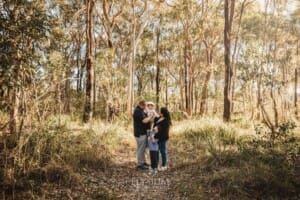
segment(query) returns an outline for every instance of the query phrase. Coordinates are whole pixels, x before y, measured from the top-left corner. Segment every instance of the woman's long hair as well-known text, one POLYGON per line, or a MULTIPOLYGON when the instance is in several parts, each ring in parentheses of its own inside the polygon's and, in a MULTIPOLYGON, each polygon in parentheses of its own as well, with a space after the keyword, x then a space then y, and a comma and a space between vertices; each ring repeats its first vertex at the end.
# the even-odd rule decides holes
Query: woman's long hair
POLYGON ((166 107, 162 107, 160 110, 160 112, 167 121, 169 125, 172 125, 172 121, 171 118, 170 113, 166 107))

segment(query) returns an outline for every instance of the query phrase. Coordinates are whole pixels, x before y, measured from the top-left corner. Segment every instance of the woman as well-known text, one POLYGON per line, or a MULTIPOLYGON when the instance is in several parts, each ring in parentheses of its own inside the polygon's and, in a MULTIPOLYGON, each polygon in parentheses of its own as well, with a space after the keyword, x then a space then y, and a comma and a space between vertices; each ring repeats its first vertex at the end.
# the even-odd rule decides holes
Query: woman
POLYGON ((156 132, 155 137, 156 138, 158 139, 159 149, 162 159, 162 164, 161 171, 165 171, 167 168, 167 147, 167 142, 169 138, 169 133, 170 127, 172 124, 170 114, 167 108, 164 107, 160 109, 160 117, 156 119, 154 131, 156 132))

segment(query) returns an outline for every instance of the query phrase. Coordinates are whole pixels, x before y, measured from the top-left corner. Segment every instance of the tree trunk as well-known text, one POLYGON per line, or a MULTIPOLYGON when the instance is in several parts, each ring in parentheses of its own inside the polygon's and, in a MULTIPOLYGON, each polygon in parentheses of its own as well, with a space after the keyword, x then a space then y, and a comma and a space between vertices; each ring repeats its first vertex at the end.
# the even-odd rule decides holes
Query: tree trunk
POLYGON ((68 114, 70 113, 70 85, 71 71, 70 66, 66 66, 67 70, 66 68, 66 74, 65 89, 64 104, 64 112, 68 114))
POLYGON ((160 27, 158 27, 156 41, 156 63, 157 67, 156 72, 156 104, 158 109, 159 109, 160 97, 159 99, 160 91, 160 67, 159 54, 159 50, 160 34, 160 27))
POLYGON ((212 69, 211 70, 212 60, 212 50, 207 47, 206 51, 207 67, 207 71, 205 77, 204 83, 202 88, 201 95, 200 110, 200 114, 202 117, 205 113, 207 109, 207 105, 208 91, 208 85, 210 80, 212 69))
POLYGON ((191 117, 193 113, 193 94, 192 96, 193 90, 193 74, 194 72, 192 66, 192 62, 193 58, 192 49, 193 48, 189 37, 189 30, 188 28, 187 37, 188 49, 187 53, 188 65, 187 71, 188 75, 188 105, 187 112, 191 117))
POLYGON ((128 95, 127 93, 128 97, 127 108, 128 116, 131 116, 132 114, 132 108, 134 99, 133 92, 133 78, 134 70, 135 54, 136 54, 135 49, 135 39, 136 27, 135 23, 136 23, 135 15, 134 14, 133 31, 131 44, 132 46, 132 54, 130 59, 129 70, 129 78, 128 95))
POLYGON ((231 49, 230 51, 231 45, 231 41, 230 37, 231 33, 231 27, 233 18, 235 1, 236 0, 225 0, 224 9, 225 26, 224 29, 224 53, 225 73, 224 94, 224 104, 223 117, 224 121, 229 121, 231 116, 230 109, 231 104, 230 97, 230 91, 231 83, 232 71, 230 59, 230 55, 231 49), (230 1, 231 4, 229 9, 229 1, 230 1))
MULTIPOLYGON (((263 61, 262 62, 259 58, 260 67, 259 65, 258 81, 257 86, 258 87, 257 92, 257 102, 256 109, 257 107, 256 114, 256 120, 260 120, 261 116, 265 122, 265 110, 263 105, 262 92, 262 75, 263 71, 262 67, 263 61)), ((265 1, 264 20, 264 29, 263 44, 264 50, 263 50, 265 54, 264 56, 267 56, 268 51, 267 38, 267 30, 268 24, 267 20, 268 12, 269 0, 267 0, 265 1)))
POLYGON ((17 132, 18 116, 19 107, 18 88, 14 88, 12 93, 11 100, 10 118, 9 129, 10 127, 10 133, 12 134, 16 134, 17 132))
POLYGON ((81 88, 80 80, 81 82, 80 76, 81 72, 80 59, 80 45, 77 46, 76 59, 77 70, 76 89, 77 93, 79 93, 81 89, 80 86, 81 88))
POLYGON ((189 114, 187 115, 192 115, 192 83, 193 85, 192 76, 191 66, 192 64, 192 47, 190 43, 189 34, 189 28, 186 28, 185 36, 184 53, 184 79, 185 97, 185 111, 189 114))
MULTIPOLYGON (((194 92, 194 78, 190 78, 189 89, 189 93, 190 109, 190 115, 193 115, 194 107, 194 97, 193 99, 194 95, 193 96, 194 92)), ((189 77, 192 77, 192 75, 191 73, 189 77)))
POLYGON ((94 83, 94 76, 93 55, 93 47, 94 43, 93 36, 93 16, 94 4, 94 0, 89 0, 87 3, 87 16, 86 27, 87 25, 86 32, 86 97, 84 111, 83 121, 86 123, 91 121, 93 116, 93 109, 94 89, 93 90, 94 83))
POLYGON ((185 109, 188 114, 189 112, 189 107, 190 109, 189 100, 189 84, 188 71, 187 54, 187 47, 185 43, 184 52, 184 83, 185 99, 185 109))
MULTIPOLYGON (((130 63, 129 68, 129 77, 128 96, 127 108, 128 116, 131 116, 132 114, 133 105, 134 99, 134 88, 133 90, 134 82, 134 73, 135 65, 136 51, 138 44, 140 38, 144 30, 148 23, 148 20, 147 20, 143 23, 139 25, 141 25, 137 33, 137 25, 136 21, 138 18, 136 17, 135 4, 135 0, 132 0, 131 3, 132 10, 133 14, 133 21, 132 23, 133 29, 131 45, 132 45, 132 50, 130 63)), ((143 13, 146 12, 147 8, 147 1, 145 1, 144 4, 144 8, 143 13)))
MULTIPOLYGON (((297 102, 298 104, 298 91, 297 93, 298 87, 298 70, 296 66, 295 72, 295 76, 294 89, 294 99, 295 115, 297 119, 298 115, 298 107, 297 102)), ((298 58, 299 52, 299 40, 297 40, 297 51, 296 53, 298 58)))
POLYGON ((138 83, 137 88, 137 95, 138 97, 142 96, 143 82, 142 75, 140 78, 138 75, 137 80, 137 85, 138 83))
MULTIPOLYGON (((253 120, 254 118, 254 112, 255 108, 254 110, 253 99, 253 82, 252 80, 249 86, 248 85, 249 89, 248 90, 249 94, 247 96, 249 97, 250 105, 251 115, 250 119, 253 120)), ((247 110, 245 108, 244 110, 244 114, 246 114, 247 110)))
POLYGON ((257 88, 257 97, 256 112, 256 117, 255 115, 256 120, 260 120, 261 111, 262 97, 262 93, 261 95, 262 91, 261 93, 262 88, 261 83, 262 85, 262 74, 261 70, 263 69, 260 69, 259 74, 257 86, 258 90, 257 88))
POLYGON ((241 25, 242 19, 243 14, 246 3, 247 0, 243 0, 241 7, 239 19, 238 23, 238 27, 235 39, 233 52, 232 55, 232 66, 233 72, 232 81, 231 98, 232 102, 231 103, 231 113, 235 112, 234 111, 235 89, 236 70, 237 71, 235 64, 236 66, 237 57, 236 55, 237 51, 237 47, 239 38, 239 34, 241 25))
MULTIPOLYGON (((180 77, 180 105, 179 103, 180 107, 181 110, 185 110, 185 77, 181 76, 180 77)), ((184 71, 186 70, 182 69, 180 70, 182 75, 183 73, 184 75, 184 71)))
MULTIPOLYGON (((97 84, 96 70, 95 69, 93 70, 94 74, 93 89, 93 113, 97 112, 96 111, 97 94, 97 92, 96 84, 97 84)), ((97 56, 97 47, 96 45, 92 45, 94 46, 94 55, 93 59, 95 60, 97 59, 96 54, 97 56)), ((93 44, 97 44, 96 36, 94 34, 93 38, 94 36, 94 40, 93 44)))
POLYGON ((83 91, 83 90, 85 87, 84 83, 83 85, 84 81, 83 83, 84 78, 83 75, 85 73, 83 73, 86 67, 86 61, 87 63, 86 59, 85 61, 81 66, 79 77, 79 88, 78 86, 79 90, 79 91, 83 91))
POLYGON ((168 78, 166 74, 165 81, 165 100, 167 101, 165 101, 167 108, 169 103, 168 98, 168 78))
POLYGON ((298 99, 298 95, 297 91, 298 87, 298 71, 296 67, 295 72, 295 80, 294 85, 295 83, 294 90, 294 99, 295 115, 297 119, 298 116, 298 107, 297 103, 298 99))
POLYGON ((276 102, 274 93, 273 88, 273 82, 272 85, 271 89, 270 94, 272 101, 273 105, 272 107, 274 114, 275 127, 277 128, 279 124, 278 121, 278 113, 277 104, 276 102))
POLYGON ((201 93, 200 111, 200 115, 203 116, 205 113, 207 109, 206 110, 207 106, 208 90, 208 85, 211 75, 211 70, 209 69, 210 70, 206 72, 205 78, 201 93))
POLYGON ((198 108, 199 100, 198 102, 199 98, 199 93, 198 89, 199 81, 195 81, 195 87, 196 89, 194 93, 195 104, 194 102, 195 106, 194 110, 195 110, 194 114, 196 115, 201 112, 198 112, 198 108))

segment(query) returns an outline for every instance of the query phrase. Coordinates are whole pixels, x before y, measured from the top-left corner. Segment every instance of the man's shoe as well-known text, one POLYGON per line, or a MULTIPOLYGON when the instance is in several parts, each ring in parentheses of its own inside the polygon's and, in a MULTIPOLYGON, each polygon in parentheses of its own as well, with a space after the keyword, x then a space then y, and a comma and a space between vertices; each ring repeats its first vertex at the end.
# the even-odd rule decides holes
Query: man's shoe
POLYGON ((151 166, 149 164, 145 162, 143 165, 147 167, 151 166))
POLYGON ((148 170, 150 168, 144 165, 140 165, 136 167, 138 168, 136 169, 143 170, 148 170))

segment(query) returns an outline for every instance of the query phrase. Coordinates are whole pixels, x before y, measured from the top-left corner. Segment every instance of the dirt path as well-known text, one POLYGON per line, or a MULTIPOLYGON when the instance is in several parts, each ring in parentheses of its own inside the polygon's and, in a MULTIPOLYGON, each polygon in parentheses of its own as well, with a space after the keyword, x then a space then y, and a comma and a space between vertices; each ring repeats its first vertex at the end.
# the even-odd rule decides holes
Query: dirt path
MULTIPOLYGON (((122 147, 115 153, 114 160, 114 164, 102 174, 102 173, 90 171, 83 172, 84 182, 86 182, 89 189, 96 190, 94 191, 89 191, 90 194, 97 193, 101 194, 101 191, 96 191, 104 188, 109 190, 116 194, 118 199, 131 200, 137 200, 141 199, 145 200, 156 199, 164 200, 175 199, 184 199, 173 191, 173 186, 176 185, 179 176, 182 177, 180 170, 176 170, 176 166, 173 166, 164 172, 160 172, 156 175, 149 175, 147 170, 136 170, 136 161, 135 148, 134 137, 128 141, 122 142, 122 147)), ((173 156, 172 155, 172 150, 169 150, 170 159, 169 162, 172 163, 173 156)), ((100 196, 96 197, 95 196, 90 198, 100 199, 100 196)))

